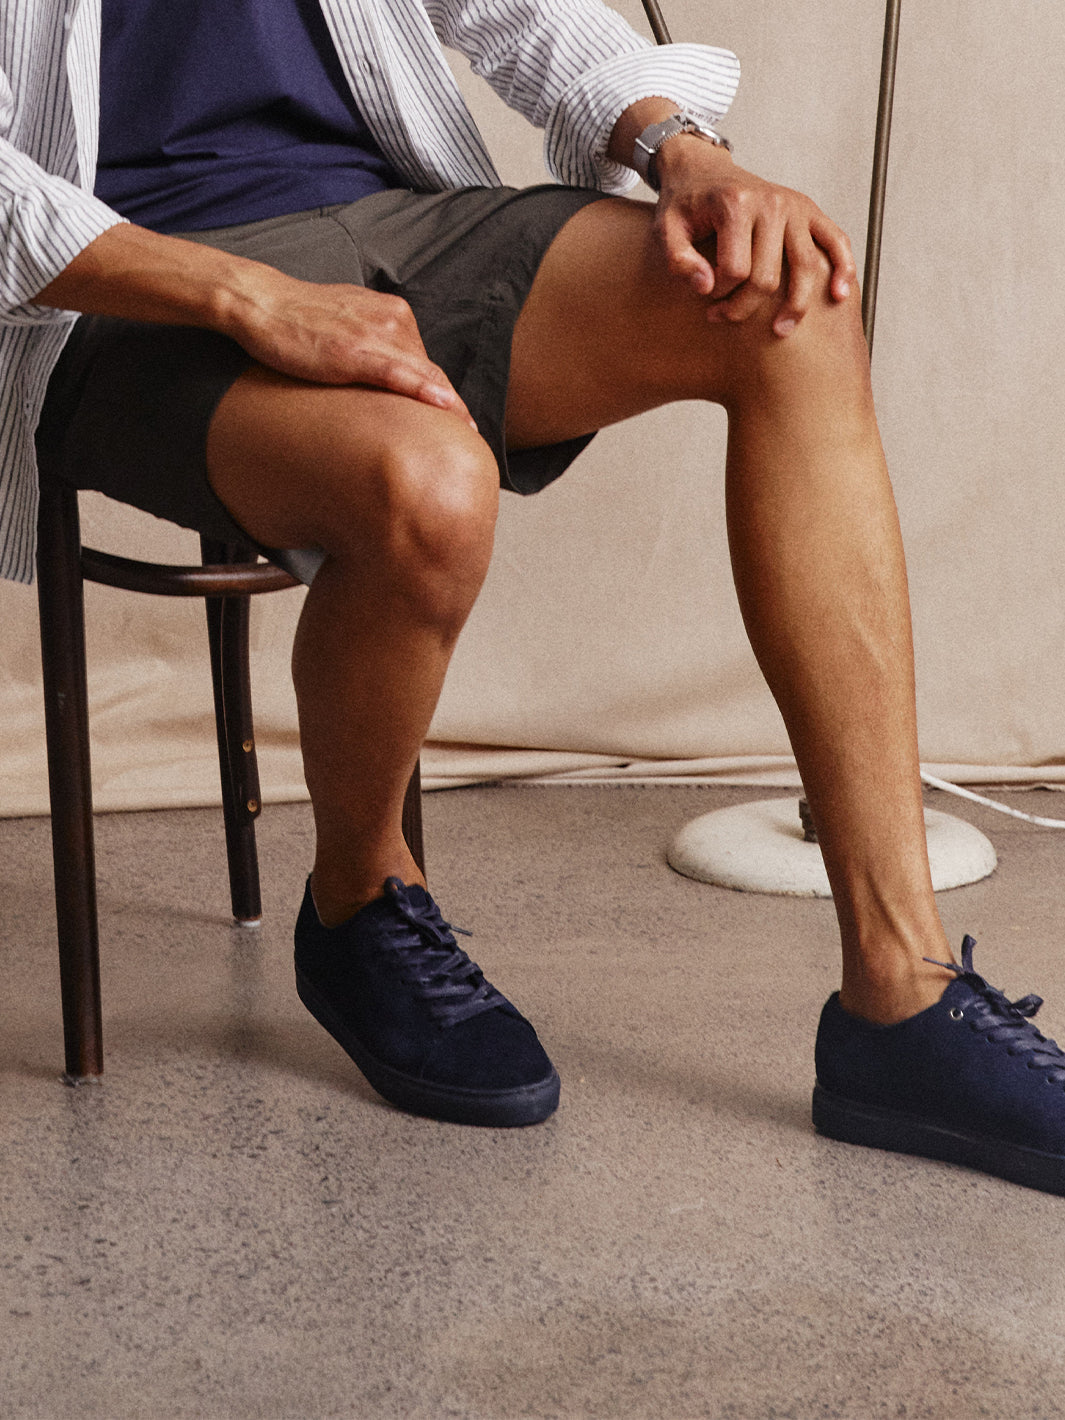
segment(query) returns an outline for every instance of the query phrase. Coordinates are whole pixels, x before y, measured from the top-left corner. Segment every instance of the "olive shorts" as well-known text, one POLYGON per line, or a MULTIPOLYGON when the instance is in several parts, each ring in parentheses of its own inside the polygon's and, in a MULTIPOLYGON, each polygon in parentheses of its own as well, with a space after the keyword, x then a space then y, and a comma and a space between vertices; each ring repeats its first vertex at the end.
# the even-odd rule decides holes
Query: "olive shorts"
MULTIPOLYGON (((508 454, 503 437, 513 328, 547 247, 570 216, 602 194, 546 184, 528 189, 478 188, 428 194, 392 189, 348 204, 226 228, 181 234, 314 282, 355 284, 404 297, 413 310, 427 353, 447 374, 497 458, 503 488, 533 494, 561 475, 592 436, 508 454)), ((236 523, 213 492, 206 472, 206 442, 210 421, 222 396, 253 361, 239 345, 222 335, 192 327, 171 327, 101 316, 82 316, 75 325, 49 384, 36 442, 42 477, 94 490, 216 539, 256 544, 236 523)), ((314 551, 261 548, 265 555, 309 581, 322 558, 314 551)))

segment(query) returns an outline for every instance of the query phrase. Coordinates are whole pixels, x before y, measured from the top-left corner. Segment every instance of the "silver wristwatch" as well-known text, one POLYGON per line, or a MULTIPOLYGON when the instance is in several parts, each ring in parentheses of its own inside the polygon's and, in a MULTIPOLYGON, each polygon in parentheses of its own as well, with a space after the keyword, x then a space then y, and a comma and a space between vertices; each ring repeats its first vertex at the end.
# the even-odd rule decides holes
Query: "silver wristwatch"
POLYGON ((653 124, 644 129, 635 141, 632 165, 646 184, 657 192, 659 188, 654 160, 660 148, 670 139, 680 134, 692 134, 731 152, 732 146, 729 140, 704 123, 687 113, 679 112, 664 121, 653 124))

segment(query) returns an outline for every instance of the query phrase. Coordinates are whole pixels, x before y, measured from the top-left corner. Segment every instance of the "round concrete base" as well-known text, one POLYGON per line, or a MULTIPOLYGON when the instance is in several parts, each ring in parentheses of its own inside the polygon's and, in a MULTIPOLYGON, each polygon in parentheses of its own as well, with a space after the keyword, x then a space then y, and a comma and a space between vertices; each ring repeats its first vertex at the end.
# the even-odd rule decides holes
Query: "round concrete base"
MULTIPOLYGON (((709 813, 690 822, 676 835, 666 854, 670 865, 681 874, 702 881, 743 891, 798 896, 830 897, 831 892, 819 845, 805 842, 796 799, 777 799, 747 803, 709 813)), ((995 850, 986 836, 967 822, 935 810, 924 811, 933 884, 937 891, 972 883, 989 875, 997 865, 995 850)))

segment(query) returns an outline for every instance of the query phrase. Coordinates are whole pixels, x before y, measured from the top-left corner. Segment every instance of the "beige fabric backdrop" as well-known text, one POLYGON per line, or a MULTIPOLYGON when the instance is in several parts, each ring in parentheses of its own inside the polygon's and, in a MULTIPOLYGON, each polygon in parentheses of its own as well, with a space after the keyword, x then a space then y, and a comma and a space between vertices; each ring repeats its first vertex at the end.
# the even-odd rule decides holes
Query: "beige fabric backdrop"
MULTIPOLYGON (((1065 270, 1059 256, 1065 220, 1065 9, 1055 0, 942 0, 935 6, 905 5, 874 370, 878 402, 907 541, 916 625, 923 758, 970 777, 1065 778, 1065 512, 1059 490, 1065 454, 1065 270)), ((655 761, 661 773, 752 768, 778 775, 789 764, 783 728, 747 648, 731 588, 722 519, 723 418, 716 410, 681 404, 602 434, 565 480, 534 501, 505 498, 494 567, 456 658, 426 758, 431 774, 458 777, 655 761)), ((675 38, 719 42, 739 52, 745 75, 728 128, 747 167, 808 191, 848 228, 862 254, 883 17, 881 0, 840 5, 822 0, 665 0, 675 38)), ((217 795, 202 608, 89 588, 90 669, 97 800, 100 808, 210 802, 217 795)), ((33 590, 0 586, 0 814, 38 813, 47 806, 33 590)), ((287 654, 300 593, 263 599, 255 609, 255 693, 265 798, 303 795, 287 654)), ((83 506, 87 537, 107 547, 194 556, 195 538, 87 497, 83 506)), ((465 83, 508 181, 540 181, 539 137, 473 81, 465 83)), ((638 0, 617 6, 642 26, 638 0)))

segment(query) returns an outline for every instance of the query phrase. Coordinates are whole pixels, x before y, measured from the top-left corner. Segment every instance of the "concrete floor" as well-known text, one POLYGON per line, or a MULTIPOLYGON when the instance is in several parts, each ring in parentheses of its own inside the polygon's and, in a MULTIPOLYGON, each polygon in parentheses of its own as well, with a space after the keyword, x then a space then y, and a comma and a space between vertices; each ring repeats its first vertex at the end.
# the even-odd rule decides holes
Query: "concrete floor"
MULTIPOLYGON (((393 1419, 818 1420, 822 1417, 1041 1420, 1065 1414, 1065 1202, 976 1174, 819 1140, 809 1125, 813 1037, 819 1005, 837 981, 831 904, 740 895, 682 880, 664 865, 663 844, 687 818, 744 796, 742 791, 502 787, 427 796, 431 882, 449 917, 477 933, 470 950, 535 1022, 563 1077, 563 1107, 549 1123, 527 1131, 478 1131, 406 1117, 384 1105, 299 1004, 291 983, 290 928, 312 842, 306 806, 269 807, 260 834, 267 919, 259 934, 228 926, 220 823, 210 811, 105 817, 98 822, 108 1071, 103 1087, 63 1087, 47 822, 0 822, 0 1414, 13 1420, 393 1419)), ((978 936, 977 966, 1012 995, 1045 994, 1045 1031, 1065 1037, 1065 837, 957 805, 994 838, 1001 865, 990 881, 942 896, 949 933, 978 936)), ((1065 817, 1065 800, 1034 792, 1009 802, 1065 817)))

